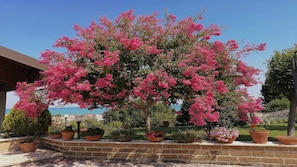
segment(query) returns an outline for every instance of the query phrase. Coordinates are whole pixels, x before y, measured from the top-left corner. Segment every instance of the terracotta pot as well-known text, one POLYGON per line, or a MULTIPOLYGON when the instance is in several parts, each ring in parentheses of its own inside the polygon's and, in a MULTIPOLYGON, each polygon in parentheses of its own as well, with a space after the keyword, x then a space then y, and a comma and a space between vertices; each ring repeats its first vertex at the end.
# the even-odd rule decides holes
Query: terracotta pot
POLYGON ((159 142, 163 140, 165 138, 163 137, 156 137, 150 136, 152 137, 147 137, 148 140, 152 142, 159 142))
POLYGON ((217 138, 215 139, 220 143, 224 143, 229 144, 233 143, 236 139, 234 136, 233 138, 225 140, 221 140, 217 138))
POLYGON ((101 139, 102 137, 102 135, 96 135, 92 136, 85 136, 85 139, 89 141, 97 141, 101 139))
POLYGON ((293 136, 276 136, 276 137, 282 144, 293 145, 297 144, 297 137, 293 136))
POLYGON ((62 130, 62 138, 66 141, 73 140, 73 139, 75 132, 76 131, 65 131, 63 132, 62 130))
POLYGON ((170 125, 168 121, 164 121, 163 124, 164 127, 169 127, 169 125, 170 125))
POLYGON ((58 139, 62 137, 62 134, 60 133, 58 134, 51 134, 49 135, 51 139, 58 139))
POLYGON ((252 138, 254 143, 262 144, 266 144, 268 142, 268 138, 270 133, 269 131, 265 131, 253 132, 251 131, 249 132, 252 138))
POLYGON ((19 143, 19 147, 20 149, 23 153, 34 152, 37 148, 39 144, 39 142, 35 142, 36 141, 32 142, 26 143, 21 142, 19 143))
POLYGON ((114 139, 115 141, 122 142, 128 142, 132 140, 132 137, 122 136, 119 137, 114 139))

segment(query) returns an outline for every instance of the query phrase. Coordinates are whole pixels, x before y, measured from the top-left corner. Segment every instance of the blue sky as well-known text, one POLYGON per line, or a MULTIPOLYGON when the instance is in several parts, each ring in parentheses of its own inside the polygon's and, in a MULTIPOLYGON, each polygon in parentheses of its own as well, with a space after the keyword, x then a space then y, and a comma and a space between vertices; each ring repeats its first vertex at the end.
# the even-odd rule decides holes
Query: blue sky
MULTIPOLYGON (((297 40, 297 0, 288 0, 284 1, 278 0, 251 0, 247 1, 229 0, 222 1, 216 0, 187 0, 183 1, 165 0, 111 0, 101 1, 89 0, 85 1, 77 0, 52 0, 48 1, 36 0, 28 0, 24 1, 14 0, 2 0, 0 7, 0 18, 1 22, 0 31, 0 45, 4 46, 35 58, 39 59, 40 53, 48 49, 53 49, 52 46, 58 38, 64 36, 75 37, 75 32, 72 27, 77 24, 84 27, 88 26, 93 19, 98 23, 98 18, 105 16, 113 20, 122 12, 132 9, 134 10, 135 15, 147 15, 158 11, 158 17, 164 18, 164 11, 177 16, 177 20, 193 16, 205 9, 202 23, 206 26, 214 24, 224 27, 223 34, 215 40, 226 41, 230 39, 234 39, 243 44, 256 44, 264 42, 267 44, 267 50, 263 52, 253 53, 243 60, 250 65, 258 68, 263 71, 259 77, 261 81, 265 80, 264 74, 266 69, 266 62, 273 54, 273 50, 281 50, 293 47, 297 40)), ((13 92, 8 92, 6 108, 11 108, 18 99, 13 92)), ((257 98, 260 94, 261 85, 257 85, 249 89, 249 93, 257 98)))

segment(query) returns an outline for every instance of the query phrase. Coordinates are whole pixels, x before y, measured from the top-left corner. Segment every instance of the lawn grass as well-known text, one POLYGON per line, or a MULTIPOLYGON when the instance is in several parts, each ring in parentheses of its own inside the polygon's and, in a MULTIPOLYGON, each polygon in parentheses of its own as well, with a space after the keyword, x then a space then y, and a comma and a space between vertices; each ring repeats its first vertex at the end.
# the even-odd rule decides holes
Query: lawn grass
MULTIPOLYGON (((271 141, 277 141, 276 136, 286 136, 287 132, 287 125, 286 123, 283 123, 279 124, 270 124, 265 126, 266 129, 270 131, 270 136, 268 140, 271 141)), ((193 126, 181 126, 177 127, 167 127, 153 128, 150 130, 161 130, 167 133, 165 139, 172 139, 171 136, 174 132, 176 132, 180 130, 187 130, 194 129, 201 132, 201 133, 205 133, 201 130, 198 130, 198 128, 193 126)), ((250 127, 251 126, 247 125, 242 127, 237 127, 237 128, 239 131, 239 137, 235 140, 240 141, 252 141, 252 139, 249 133, 249 129, 250 127)), ((137 128, 136 130, 135 128, 136 134, 135 139, 140 139, 145 140, 145 128, 137 128)))

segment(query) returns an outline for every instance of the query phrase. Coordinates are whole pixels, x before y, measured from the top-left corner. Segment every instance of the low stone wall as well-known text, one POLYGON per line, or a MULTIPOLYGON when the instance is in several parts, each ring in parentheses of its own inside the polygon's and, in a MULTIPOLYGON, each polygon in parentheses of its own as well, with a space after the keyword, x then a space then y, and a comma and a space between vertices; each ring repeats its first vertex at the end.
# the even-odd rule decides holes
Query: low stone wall
POLYGON ((180 144, 182 143, 175 143, 171 140, 167 140, 160 142, 151 142, 144 140, 134 140, 130 142, 116 142, 105 139, 98 141, 92 142, 84 140, 63 141, 62 139, 51 139, 45 136, 42 140, 42 146, 51 149, 62 152, 64 157, 85 158, 93 158, 109 160, 119 160, 144 162, 149 161, 163 161, 206 164, 244 165, 245 166, 297 166, 297 145, 284 145, 277 142, 270 142, 266 144, 255 144, 251 142, 242 142, 236 141, 231 144, 222 144, 214 142, 191 143, 180 144))
POLYGON ((23 140, 24 140, 25 137, 19 137, 17 138, 10 138, 4 139, 0 138, 0 153, 7 152, 19 151, 20 150, 19 147, 19 142, 23 140))

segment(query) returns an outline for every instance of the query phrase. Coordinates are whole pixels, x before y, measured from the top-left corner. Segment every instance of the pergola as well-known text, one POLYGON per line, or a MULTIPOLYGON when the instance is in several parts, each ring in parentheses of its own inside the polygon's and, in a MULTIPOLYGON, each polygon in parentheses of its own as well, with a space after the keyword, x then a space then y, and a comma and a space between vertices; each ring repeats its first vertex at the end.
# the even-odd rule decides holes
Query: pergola
POLYGON ((16 83, 22 81, 33 82, 38 79, 40 78, 40 71, 44 71, 47 67, 46 65, 42 64, 41 64, 35 59, 31 57, 27 56, 23 54, 7 48, 0 46, 0 132, 2 129, 2 123, 4 119, 5 115, 6 101, 6 94, 8 91, 12 91, 16 89, 16 83))

